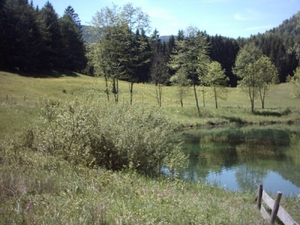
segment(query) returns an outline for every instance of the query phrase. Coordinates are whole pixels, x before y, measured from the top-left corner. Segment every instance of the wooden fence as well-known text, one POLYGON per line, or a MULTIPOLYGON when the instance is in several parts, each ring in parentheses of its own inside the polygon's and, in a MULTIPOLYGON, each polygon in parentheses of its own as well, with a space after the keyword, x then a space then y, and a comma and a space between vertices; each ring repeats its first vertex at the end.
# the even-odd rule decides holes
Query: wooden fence
POLYGON ((274 224, 277 216, 285 225, 300 225, 279 205, 282 194, 281 192, 277 192, 276 198, 274 201, 263 189, 263 185, 259 184, 258 188, 257 205, 264 219, 269 220, 270 224, 274 224), (262 200, 271 210, 271 214, 268 213, 268 212, 262 204, 262 200))

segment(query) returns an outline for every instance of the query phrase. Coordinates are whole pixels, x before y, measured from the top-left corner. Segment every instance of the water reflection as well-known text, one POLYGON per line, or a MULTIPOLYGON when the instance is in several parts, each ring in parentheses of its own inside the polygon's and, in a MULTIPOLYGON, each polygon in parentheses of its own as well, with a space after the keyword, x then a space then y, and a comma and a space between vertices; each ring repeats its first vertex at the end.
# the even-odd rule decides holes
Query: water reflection
POLYGON ((267 191, 274 193, 281 190, 284 194, 293 195, 300 195, 300 153, 299 146, 300 129, 297 127, 286 126, 286 127, 253 127, 236 127, 217 129, 197 130, 192 130, 182 133, 182 136, 185 141, 185 150, 190 157, 190 163, 188 167, 185 171, 185 179, 192 180, 202 180, 210 183, 214 183, 229 189, 242 191, 247 190, 256 190, 258 184, 262 183, 267 191))

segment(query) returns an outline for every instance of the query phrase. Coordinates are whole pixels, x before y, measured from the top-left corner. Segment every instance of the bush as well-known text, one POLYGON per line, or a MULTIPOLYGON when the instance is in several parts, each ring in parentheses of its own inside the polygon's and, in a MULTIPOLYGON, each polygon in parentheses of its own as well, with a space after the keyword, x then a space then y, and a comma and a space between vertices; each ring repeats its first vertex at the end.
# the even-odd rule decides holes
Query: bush
POLYGON ((47 100, 43 102, 42 126, 34 132, 34 142, 33 146, 37 151, 46 152, 60 157, 74 164, 82 164, 90 167, 99 166, 105 168, 114 170, 131 169, 147 174, 154 175, 160 173, 162 166, 167 166, 170 170, 175 172, 187 163, 187 159, 181 151, 180 144, 175 140, 174 133, 174 127, 170 124, 162 111, 142 105, 110 104, 92 99, 88 100, 78 100, 63 104, 57 101, 47 100))

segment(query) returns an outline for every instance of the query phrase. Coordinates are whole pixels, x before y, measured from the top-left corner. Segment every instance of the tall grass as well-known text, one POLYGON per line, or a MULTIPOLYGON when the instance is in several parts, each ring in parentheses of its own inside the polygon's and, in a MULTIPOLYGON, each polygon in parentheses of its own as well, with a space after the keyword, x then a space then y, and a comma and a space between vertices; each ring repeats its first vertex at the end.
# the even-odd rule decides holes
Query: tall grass
MULTIPOLYGON (((274 120, 284 122, 299 118, 297 100, 288 98, 288 84, 280 85, 272 94, 272 100, 266 102, 267 107, 283 110, 289 107, 291 114, 280 117, 252 115, 248 109, 247 98, 234 89, 229 93, 227 102, 220 101, 221 108, 217 110, 213 108, 213 101, 207 99, 206 108, 201 108, 202 118, 197 117, 192 95, 185 98, 184 107, 181 108, 176 97, 176 89, 172 87, 163 87, 163 113, 156 107, 155 86, 147 84, 138 84, 134 86, 133 106, 128 105, 129 99, 128 84, 120 81, 120 103, 115 107, 111 107, 112 102, 104 103, 105 97, 103 79, 84 76, 52 78, 26 78, 13 74, 1 72, 0 95, 1 132, 0 159, 0 224, 267 224, 262 218, 254 203, 255 194, 232 192, 203 183, 191 183, 167 177, 150 177, 138 171, 141 164, 155 159, 147 155, 151 149, 156 150, 156 154, 161 154, 161 148, 154 144, 169 146, 167 139, 172 138, 164 128, 168 128, 171 133, 175 125, 184 126, 221 125, 237 120, 248 122, 253 121, 257 122, 274 120), (114 146, 110 149, 117 149, 123 157, 132 149, 139 154, 128 154, 131 160, 125 160, 125 170, 117 171, 107 170, 104 165, 96 168, 95 159, 109 156, 109 154, 94 154, 92 143, 96 143, 97 149, 104 150, 103 146, 114 146), (107 137, 110 144, 97 143, 101 136, 107 137), (97 102, 89 105, 91 89, 97 102), (41 103, 41 98, 52 100, 41 103), (18 136, 12 135, 21 131, 18 136), (93 128, 88 129, 86 123, 93 128), (140 148, 146 151, 139 152, 140 148)), ((281 203, 297 222, 299 219, 299 205, 300 198, 284 198, 281 203)), ((183 158, 172 151, 167 152, 164 163, 175 166, 174 156, 183 158)))

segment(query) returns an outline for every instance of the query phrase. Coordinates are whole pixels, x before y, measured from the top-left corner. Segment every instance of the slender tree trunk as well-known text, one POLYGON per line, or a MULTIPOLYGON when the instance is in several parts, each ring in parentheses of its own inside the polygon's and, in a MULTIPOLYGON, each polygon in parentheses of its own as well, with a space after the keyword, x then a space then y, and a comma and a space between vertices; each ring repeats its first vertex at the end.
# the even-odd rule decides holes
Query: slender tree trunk
POLYGON ((130 91, 130 105, 132 105, 133 99, 133 84, 135 83, 131 82, 130 83, 130 89, 129 87, 130 91))
POLYGON ((266 91, 264 87, 263 90, 260 90, 260 96, 262 107, 263 110, 265 107, 265 95, 266 91))
POLYGON ((214 93, 215 101, 215 105, 216 109, 218 109, 218 105, 217 96, 217 91, 215 86, 214 88, 214 93))
POLYGON ((115 102, 118 102, 118 79, 117 78, 113 78, 112 80, 112 84, 113 88, 112 86, 112 91, 114 95, 115 99, 115 102))
POLYGON ((108 102, 110 100, 109 95, 108 81, 108 79, 106 75, 105 77, 105 88, 106 88, 105 90, 107 97, 108 102))
POLYGON ((157 103, 160 107, 159 97, 158 88, 156 84, 156 90, 155 88, 156 92, 156 97, 157 103))
POLYGON ((159 82, 156 86, 156 97, 158 105, 161 107, 162 103, 162 87, 160 83, 159 82))
POLYGON ((158 87, 159 89, 159 105, 161 108, 162 104, 162 86, 160 83, 158 87))
POLYGON ((255 92, 254 88, 249 87, 249 95, 251 106, 251 111, 253 114, 254 110, 254 104, 255 96, 255 92))
POLYGON ((205 100, 205 90, 203 85, 202 90, 202 95, 203 107, 205 108, 206 105, 205 100))
POLYGON ((180 103, 181 107, 183 107, 183 103, 184 93, 184 89, 183 88, 185 87, 181 86, 178 86, 178 90, 180 103))
POLYGON ((195 83, 193 86, 195 99, 196 103, 196 105, 198 112, 198 116, 200 117, 201 116, 199 104, 198 99, 196 88, 196 87, 195 83))
POLYGON ((118 84, 118 79, 116 79, 116 86, 117 90, 116 95, 116 102, 118 102, 118 96, 119 98, 118 94, 119 92, 118 89, 119 91, 118 84))

